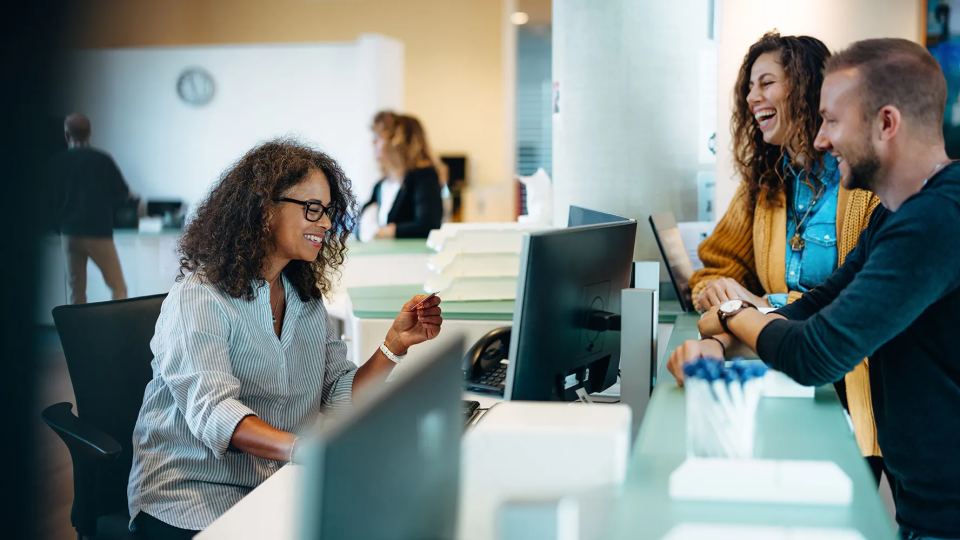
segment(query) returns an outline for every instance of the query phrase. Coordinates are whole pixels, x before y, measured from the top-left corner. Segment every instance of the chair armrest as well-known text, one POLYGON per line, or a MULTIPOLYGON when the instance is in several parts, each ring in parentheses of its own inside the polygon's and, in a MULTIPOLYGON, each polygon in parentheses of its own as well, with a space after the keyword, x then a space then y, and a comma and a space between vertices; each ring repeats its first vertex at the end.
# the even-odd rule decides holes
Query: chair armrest
POLYGON ((114 438, 92 425, 84 422, 72 413, 72 403, 62 402, 50 406, 43 410, 41 417, 57 434, 67 446, 73 459, 80 459, 84 461, 108 461, 114 459, 121 453, 122 449, 120 445, 114 438))

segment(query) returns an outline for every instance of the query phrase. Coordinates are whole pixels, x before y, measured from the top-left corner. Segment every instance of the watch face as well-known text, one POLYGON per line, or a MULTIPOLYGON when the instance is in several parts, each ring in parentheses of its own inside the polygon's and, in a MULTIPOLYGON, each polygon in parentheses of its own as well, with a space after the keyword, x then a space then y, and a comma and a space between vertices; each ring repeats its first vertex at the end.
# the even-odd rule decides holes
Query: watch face
POLYGON ((733 299, 725 302, 721 305, 719 309, 720 311, 728 314, 733 312, 739 309, 743 306, 743 299, 733 299))

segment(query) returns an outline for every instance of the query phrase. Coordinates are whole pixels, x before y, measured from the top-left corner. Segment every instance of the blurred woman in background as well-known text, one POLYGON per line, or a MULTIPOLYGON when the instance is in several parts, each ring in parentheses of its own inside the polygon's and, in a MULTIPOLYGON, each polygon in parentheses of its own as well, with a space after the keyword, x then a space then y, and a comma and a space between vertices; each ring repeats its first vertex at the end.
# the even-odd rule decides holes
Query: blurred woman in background
POLYGON ((444 211, 441 193, 445 183, 442 178, 445 168, 432 154, 422 125, 415 117, 383 111, 375 116, 372 126, 375 154, 384 176, 375 186, 371 200, 364 205, 364 210, 376 203, 378 207, 377 215, 378 229, 375 238, 426 238, 430 230, 439 228, 443 219, 444 211))

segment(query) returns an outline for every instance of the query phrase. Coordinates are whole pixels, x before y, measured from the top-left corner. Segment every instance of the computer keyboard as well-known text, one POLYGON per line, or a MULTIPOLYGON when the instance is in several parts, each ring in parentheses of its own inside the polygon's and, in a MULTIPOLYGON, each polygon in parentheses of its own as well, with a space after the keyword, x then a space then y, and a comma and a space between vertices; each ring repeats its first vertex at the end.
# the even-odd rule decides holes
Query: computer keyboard
POLYGON ((480 404, 478 401, 466 400, 462 400, 464 419, 464 425, 468 425, 479 408, 480 404))

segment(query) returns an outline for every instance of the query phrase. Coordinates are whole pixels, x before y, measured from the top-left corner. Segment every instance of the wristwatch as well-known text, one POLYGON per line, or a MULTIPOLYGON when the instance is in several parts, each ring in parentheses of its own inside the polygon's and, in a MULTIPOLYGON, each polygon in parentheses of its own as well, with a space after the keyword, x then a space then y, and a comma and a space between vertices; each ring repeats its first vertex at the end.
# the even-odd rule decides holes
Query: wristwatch
POLYGON ((730 331, 727 325, 727 320, 743 310, 747 308, 752 308, 756 309, 756 306, 741 299, 732 299, 721 304, 718 310, 718 316, 720 324, 725 332, 730 333, 730 331))

